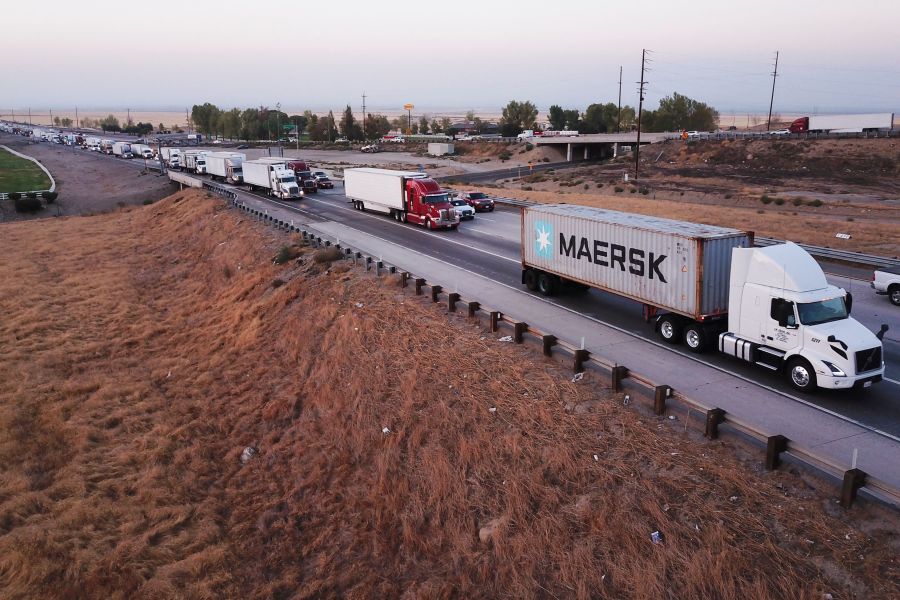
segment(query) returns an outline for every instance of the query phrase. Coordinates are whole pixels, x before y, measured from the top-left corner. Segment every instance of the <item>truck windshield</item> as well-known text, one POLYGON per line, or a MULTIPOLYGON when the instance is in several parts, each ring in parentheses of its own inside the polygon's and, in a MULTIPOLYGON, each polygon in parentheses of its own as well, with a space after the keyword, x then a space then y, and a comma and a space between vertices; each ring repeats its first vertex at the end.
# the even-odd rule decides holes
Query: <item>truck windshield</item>
POLYGON ((425 195, 422 199, 424 203, 429 204, 449 203, 449 194, 445 193, 440 194, 431 194, 425 195))
POLYGON ((296 181, 294 177, 290 176, 285 176, 280 178, 281 183, 295 183, 296 181))
POLYGON ((469 198, 474 200, 486 198, 486 194, 478 192, 474 192, 469 194, 469 198))
POLYGON ((797 303, 800 322, 805 325, 814 325, 844 319, 848 317, 845 301, 843 297, 837 297, 826 300, 809 303, 797 303))

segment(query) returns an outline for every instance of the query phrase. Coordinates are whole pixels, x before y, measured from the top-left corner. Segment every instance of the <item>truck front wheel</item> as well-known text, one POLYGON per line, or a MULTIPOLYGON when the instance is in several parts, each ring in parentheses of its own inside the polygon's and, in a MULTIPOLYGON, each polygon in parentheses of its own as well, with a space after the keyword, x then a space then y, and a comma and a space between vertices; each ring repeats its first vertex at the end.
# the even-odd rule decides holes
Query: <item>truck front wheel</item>
POLYGON ((814 390, 817 386, 817 382, 815 373, 808 361, 800 357, 794 357, 788 362, 787 369, 787 374, 788 380, 794 389, 803 392, 808 392, 814 390))
POLYGON ((680 326, 679 320, 670 315, 663 315, 658 322, 658 334, 666 343, 676 344, 679 340, 680 326))
POLYGON ((889 287, 888 292, 891 303, 897 306, 900 306, 900 285, 893 285, 889 287))
POLYGON ((434 227, 432 222, 431 219, 427 218, 425 223, 426 229, 431 230, 433 230, 434 227))
POLYGON ((683 337, 686 345, 692 352, 701 353, 705 350, 707 343, 707 336, 703 327, 695 323, 691 323, 685 327, 683 337))

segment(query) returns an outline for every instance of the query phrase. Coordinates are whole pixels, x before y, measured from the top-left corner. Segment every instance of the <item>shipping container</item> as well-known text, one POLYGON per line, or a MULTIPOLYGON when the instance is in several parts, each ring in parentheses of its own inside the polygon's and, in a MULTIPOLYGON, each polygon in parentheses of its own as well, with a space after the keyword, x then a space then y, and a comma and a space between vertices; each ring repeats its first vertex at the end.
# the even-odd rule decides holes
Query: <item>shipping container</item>
POLYGON ((569 205, 539 205, 523 208, 522 235, 523 271, 530 268, 633 299, 648 305, 700 320, 727 314, 730 268, 733 247, 752 247, 753 234, 739 230, 595 208, 569 205))

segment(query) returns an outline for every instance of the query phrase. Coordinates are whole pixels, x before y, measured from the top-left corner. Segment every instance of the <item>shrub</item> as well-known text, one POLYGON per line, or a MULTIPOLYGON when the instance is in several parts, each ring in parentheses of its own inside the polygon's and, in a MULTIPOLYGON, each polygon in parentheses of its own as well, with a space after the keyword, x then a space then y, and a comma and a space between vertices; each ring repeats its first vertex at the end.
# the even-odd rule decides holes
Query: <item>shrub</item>
POLYGON ((639 190, 642 195, 648 195, 650 190, 646 187, 641 187, 640 190, 639 190))
POLYGON ((325 249, 319 250, 314 254, 313 259, 316 263, 329 263, 343 258, 341 252, 338 248, 332 246, 325 249))
POLYGON ((525 150, 527 151, 531 151, 534 147, 534 145, 532 143, 528 142, 526 142, 525 146, 525 150))
POLYGON ((34 194, 34 197, 28 196, 24 197, 20 197, 14 200, 14 206, 16 211, 22 213, 34 213, 44 208, 41 202, 34 194))
POLYGON ((615 186, 614 191, 617 193, 623 192, 624 190, 625 189, 619 186, 615 186))
POLYGON ((22 194, 18 192, 12 192, 9 194, 9 198, 14 201, 20 199, 22 196, 22 194))
POLYGON ((597 188, 601 188, 603 187, 603 183, 599 183, 598 181, 597 186, 597 188))
POLYGON ((780 206, 784 204, 785 202, 786 201, 782 198, 774 198, 773 200, 774 204, 780 206))
POLYGON ((232 277, 233 273, 232 269, 228 265, 224 265, 222 268, 222 272, 223 276, 227 279, 229 279, 232 277))
POLYGON ((281 247, 279 251, 273 261, 274 263, 279 265, 285 263, 291 259, 293 255, 290 247, 285 245, 281 247))
POLYGON ((792 204, 795 206, 801 206, 804 202, 804 201, 803 197, 796 197, 792 200, 792 204))
POLYGON ((504 150, 499 155, 499 159, 503 161, 509 160, 511 158, 511 154, 508 151, 504 150))
POLYGON ((523 186, 522 189, 526 191, 531 191, 533 190, 532 186, 523 186))
POLYGON ((279 278, 277 278, 272 281, 272 287, 276 289, 284 285, 285 281, 279 278))
POLYGON ((852 217, 847 217, 846 221, 851 222, 852 222, 856 220, 852 217))
POLYGON ((636 193, 637 189, 633 187, 629 190, 631 194, 636 193))
POLYGON ((757 212, 757 214, 763 214, 766 212, 762 209, 758 209, 757 212))
POLYGON ((586 190, 588 190, 590 186, 589 184, 584 184, 583 188, 586 190))
POLYGON ((37 198, 37 193, 32 191, 26 193, 26 197, 33 200, 37 198))
POLYGON ((764 194, 760 197, 760 201, 764 204, 770 204, 773 200, 772 198, 765 194, 764 194))
POLYGON ((54 203, 58 196, 58 193, 54 191, 54 192, 49 191, 45 191, 41 193, 41 197, 49 204, 54 203))
POLYGON ((146 206, 146 205, 150 205, 153 204, 154 201, 151 199, 146 199, 144 200, 143 200, 142 204, 146 206))
POLYGON ((810 206, 817 207, 822 206, 823 202, 819 199, 813 199, 813 200, 806 203, 810 206))
POLYGON ((728 193, 724 195, 725 200, 726 199, 730 199, 732 198, 732 194, 730 193, 728 193))
POLYGON ((542 159, 544 161, 542 162, 546 162, 549 163, 550 161, 551 160, 547 157, 546 157, 542 159))

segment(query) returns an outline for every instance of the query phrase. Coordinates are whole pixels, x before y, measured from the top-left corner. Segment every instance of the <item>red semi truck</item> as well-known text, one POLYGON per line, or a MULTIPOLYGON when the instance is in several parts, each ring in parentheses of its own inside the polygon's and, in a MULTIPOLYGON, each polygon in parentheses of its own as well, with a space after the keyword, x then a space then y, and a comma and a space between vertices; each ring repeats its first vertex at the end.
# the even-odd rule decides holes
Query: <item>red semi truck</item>
POLYGON ((789 127, 790 133, 857 133, 886 131, 892 129, 894 113, 876 113, 874 114, 832 115, 822 115, 796 118, 789 127))
POLYGON ((418 224, 430 229, 456 229, 460 222, 460 216, 450 202, 449 194, 441 189, 437 183, 422 173, 369 168, 357 168, 344 170, 346 196, 358 210, 369 210, 386 214, 399 221, 418 224))

